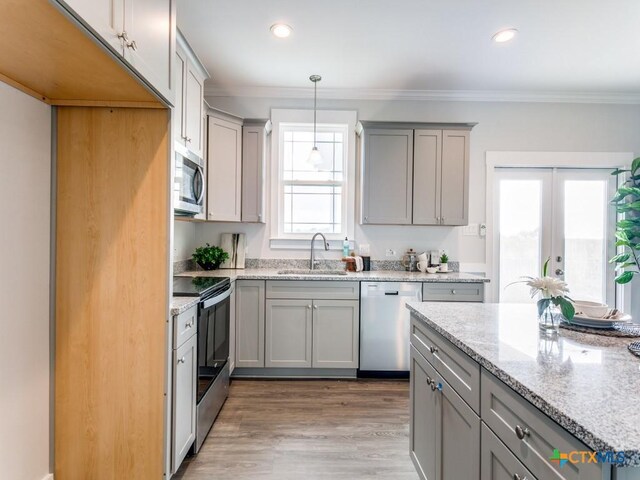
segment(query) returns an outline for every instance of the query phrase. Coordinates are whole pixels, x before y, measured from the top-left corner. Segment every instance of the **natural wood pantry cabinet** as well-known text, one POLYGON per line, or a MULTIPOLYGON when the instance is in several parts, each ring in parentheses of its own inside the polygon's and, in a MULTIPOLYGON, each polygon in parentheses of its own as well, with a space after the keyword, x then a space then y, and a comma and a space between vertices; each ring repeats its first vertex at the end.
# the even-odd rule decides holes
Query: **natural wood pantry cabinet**
POLYGON ((464 225, 468 224, 469 158, 469 133, 474 124, 419 124, 380 122, 361 122, 358 131, 360 138, 361 198, 361 224, 434 225, 464 225))

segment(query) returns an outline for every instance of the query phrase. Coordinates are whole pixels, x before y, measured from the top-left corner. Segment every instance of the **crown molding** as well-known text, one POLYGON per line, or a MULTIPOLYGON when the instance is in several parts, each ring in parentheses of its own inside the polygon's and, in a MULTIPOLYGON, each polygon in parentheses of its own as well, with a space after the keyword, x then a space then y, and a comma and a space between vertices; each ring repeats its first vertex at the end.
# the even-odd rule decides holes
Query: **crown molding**
MULTIPOLYGON (((328 88, 319 88, 317 98, 326 99, 351 100, 410 101, 458 101, 481 102, 521 102, 544 103, 624 104, 640 104, 640 93, 590 92, 526 92, 459 90, 421 90, 375 89, 328 88)), ((205 84, 204 97, 292 98, 313 98, 313 89, 308 87, 247 87, 239 86, 225 87, 205 84)))

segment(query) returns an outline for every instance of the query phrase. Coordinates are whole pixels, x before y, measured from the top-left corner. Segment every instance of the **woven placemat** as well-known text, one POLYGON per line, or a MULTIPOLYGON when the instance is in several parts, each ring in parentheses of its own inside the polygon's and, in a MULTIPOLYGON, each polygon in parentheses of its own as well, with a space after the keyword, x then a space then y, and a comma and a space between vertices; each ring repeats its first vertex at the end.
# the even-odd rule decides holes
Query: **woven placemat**
POLYGON ((628 347, 629 351, 633 354, 638 357, 640 357, 640 342, 633 342, 628 345, 628 347))
POLYGON ((579 332, 612 337, 640 338, 640 324, 636 324, 620 323, 614 324, 612 329, 598 329, 575 325, 562 321, 559 326, 565 329, 579 332))

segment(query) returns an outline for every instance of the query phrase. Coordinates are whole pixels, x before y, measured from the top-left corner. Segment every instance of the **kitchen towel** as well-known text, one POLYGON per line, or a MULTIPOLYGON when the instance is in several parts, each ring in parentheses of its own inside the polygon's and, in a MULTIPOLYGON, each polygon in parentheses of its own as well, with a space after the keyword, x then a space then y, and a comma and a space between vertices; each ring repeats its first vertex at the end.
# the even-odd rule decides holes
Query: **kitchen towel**
POLYGON ((225 233, 221 235, 221 248, 229 254, 229 259, 221 264, 221 268, 245 269, 245 263, 246 237, 244 233, 225 233))
POLYGON ((355 256, 356 272, 364 271, 363 270, 363 258, 360 256, 355 256))

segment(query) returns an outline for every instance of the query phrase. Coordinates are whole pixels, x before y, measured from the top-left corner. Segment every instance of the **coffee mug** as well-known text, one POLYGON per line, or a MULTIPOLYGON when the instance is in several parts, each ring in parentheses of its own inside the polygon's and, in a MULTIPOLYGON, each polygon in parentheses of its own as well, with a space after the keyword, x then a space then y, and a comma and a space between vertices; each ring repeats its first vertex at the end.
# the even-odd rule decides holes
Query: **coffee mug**
POLYGON ((425 273, 427 269, 428 265, 428 262, 424 261, 420 261, 417 263, 417 267, 420 272, 425 273))
POLYGON ((428 264, 428 257, 426 252, 422 252, 424 253, 420 253, 417 258, 419 262, 423 262, 426 264, 428 264))

